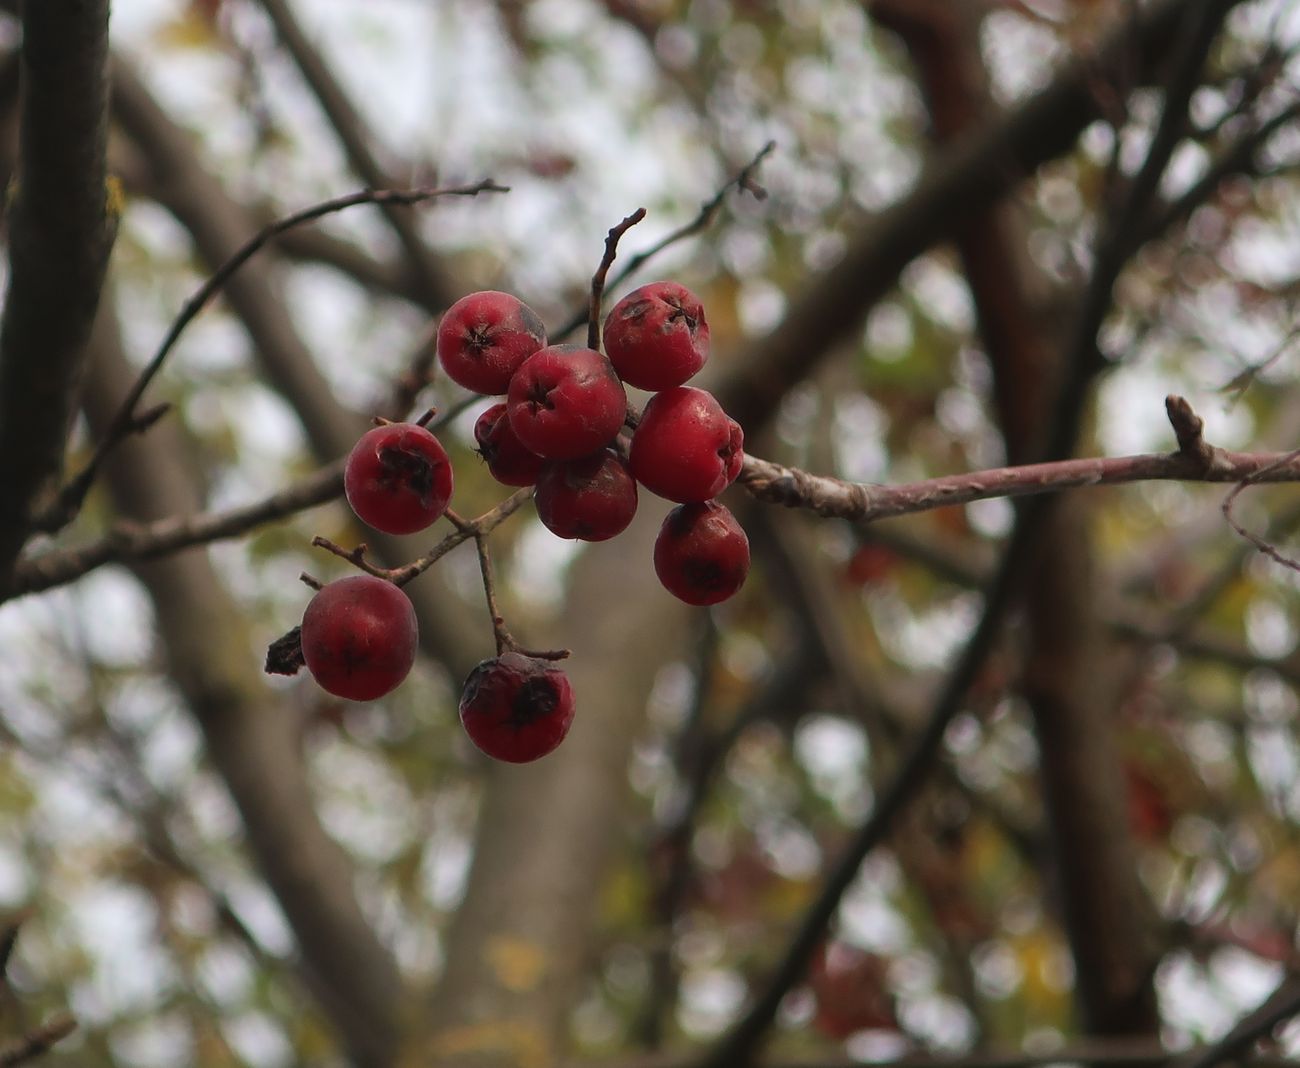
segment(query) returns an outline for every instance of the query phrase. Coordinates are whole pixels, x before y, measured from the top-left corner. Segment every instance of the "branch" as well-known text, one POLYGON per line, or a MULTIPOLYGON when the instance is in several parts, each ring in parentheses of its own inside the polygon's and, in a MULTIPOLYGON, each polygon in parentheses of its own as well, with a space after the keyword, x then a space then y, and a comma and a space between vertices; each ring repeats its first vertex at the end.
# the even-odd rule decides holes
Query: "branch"
POLYGON ((601 336, 601 303, 608 271, 616 256, 618 243, 627 230, 644 219, 646 214, 646 208, 639 208, 608 231, 603 255, 599 265, 591 280, 588 316, 588 327, 587 348, 599 351, 601 336))
MULTIPOLYGON (((0 598, 35 593, 73 581, 102 565, 155 559, 186 548, 241 536, 264 524, 274 522, 335 499, 343 493, 343 457, 289 487, 252 503, 222 511, 170 517, 150 523, 120 522, 105 536, 82 546, 52 551, 18 561, 11 586, 0 598)), ((481 398, 471 396, 447 409, 429 428, 434 430, 448 423, 481 398)), ((392 410, 407 410, 419 373, 412 371, 410 382, 400 383, 392 410)))
POLYGON ((1179 1068, 1212 1068, 1223 1061, 1239 1057, 1257 1040, 1271 1033, 1275 1028, 1300 1012, 1300 980, 1293 976, 1285 979, 1266 1000, 1245 1017, 1222 1039, 1207 1049, 1190 1055, 1179 1063, 1179 1068))
MULTIPOLYGON (((262 6, 271 20, 279 37, 317 101, 337 136, 351 167, 364 182, 374 189, 392 185, 391 177, 376 157, 371 145, 374 134, 347 96, 329 64, 306 36, 285 0, 262 0, 262 6)), ((386 220, 398 239, 425 299, 446 309, 457 295, 444 267, 422 238, 419 229, 409 215, 393 210, 394 204, 380 204, 386 220)))
MULTIPOLYGON (((523 487, 492 509, 472 521, 458 520, 456 528, 422 556, 408 564, 393 568, 384 568, 370 562, 367 547, 364 543, 347 550, 322 536, 313 537, 312 544, 342 558, 366 573, 403 586, 416 578, 453 549, 465 541, 484 537, 532 497, 533 487, 523 487)), ((295 675, 304 664, 301 654, 300 628, 296 627, 270 643, 264 670, 271 674, 295 675)), ((568 655, 567 651, 526 653, 544 659, 561 659, 568 655)), ((496 612, 492 607, 494 633, 499 635, 496 612)))
POLYGON ((1142 10, 1136 20, 1111 34, 1096 54, 1071 63, 1043 90, 985 128, 965 136, 928 165, 911 193, 867 222, 851 240, 843 258, 792 299, 787 315, 771 334, 757 341, 719 384, 717 399, 752 439, 769 420, 792 385, 810 375, 840 339, 856 331, 871 307, 895 284, 902 267, 951 234, 975 212, 1002 198, 1038 167, 1071 149, 1079 133, 1101 112, 1093 90, 1095 69, 1113 64, 1118 56, 1133 56, 1142 79, 1147 80, 1168 58, 1170 40, 1189 16, 1190 0, 1170 0, 1142 10))
POLYGON ((108 535, 80 547, 50 552, 19 562, 9 594, 16 596, 38 592, 70 582, 105 564, 149 560, 189 547, 240 536, 265 523, 276 521, 336 498, 343 492, 343 458, 294 485, 252 504, 220 512, 171 517, 148 524, 118 522, 108 535))
MULTIPOLYGON (((739 481, 756 499, 811 510, 822 516, 866 522, 987 499, 1053 493, 1078 487, 1150 481, 1174 481, 1220 483, 1249 481, 1277 483, 1300 481, 1300 454, 1230 452, 1206 444, 1198 433, 1178 452, 1106 458, 1088 458, 991 469, 890 486, 847 482, 747 455, 739 481)), ((67 583, 106 563, 153 559, 188 547, 245 534, 257 526, 331 500, 341 492, 341 463, 335 463, 291 487, 254 503, 223 512, 169 518, 145 525, 123 524, 102 539, 78 548, 50 552, 21 563, 8 596, 38 592, 67 583)), ((391 570, 366 563, 371 573, 405 584, 473 534, 457 530, 415 562, 391 570)), ((528 495, 526 491, 505 501, 506 514, 487 513, 475 523, 494 515, 493 526, 521 505, 528 495)), ((1200 423, 1181 397, 1166 400, 1171 412, 1185 412, 1200 423)), ((352 560, 356 550, 339 550, 337 554, 352 560)), ((1170 414, 1176 428, 1182 415, 1170 414)))
MULTIPOLYGON (((1088 486, 1150 481, 1225 482, 1300 482, 1300 454, 1233 452, 1206 445, 1198 434, 1194 444, 1173 453, 1143 454, 1109 458, 1086 458, 998 468, 892 486, 848 482, 747 456, 739 481, 759 499, 814 511, 819 515, 868 522, 884 518, 999 497, 1014 498, 1088 486)), ((1170 397, 1167 406, 1186 405, 1182 398, 1170 397)))
POLYGON ((7 217, 9 233, 9 283, 0 330, 0 523, 0 587, 7 584, 15 559, 33 528, 38 496, 60 471, 88 337, 98 303, 115 230, 116 202, 106 180, 108 0, 48 0, 23 6, 20 160, 7 217))
POLYGON ((403 190, 379 189, 363 190, 328 200, 293 213, 264 227, 223 262, 186 302, 147 365, 142 370, 86 465, 62 490, 57 501, 41 522, 45 530, 57 530, 76 515, 105 457, 126 437, 138 430, 136 408, 143 394, 184 331, 238 269, 280 233, 361 204, 410 205, 445 196, 475 196, 484 192, 508 192, 509 188, 485 179, 471 185, 403 190))
MULTIPOLYGON (((664 250, 708 228, 712 223, 725 200, 726 194, 733 188, 746 191, 758 199, 766 198, 766 191, 753 180, 754 173, 763 160, 775 149, 776 143, 770 140, 737 174, 720 188, 713 197, 703 203, 694 219, 668 234, 655 244, 631 257, 608 285, 616 287, 664 250)), ((555 332, 554 337, 558 339, 567 336, 585 324, 590 328, 593 316, 590 307, 576 315, 555 332)))
POLYGON ((27 1034, 17 1042, 0 1050, 0 1068, 14 1068, 28 1063, 45 1054, 58 1042, 76 1030, 76 1022, 70 1015, 62 1014, 52 1018, 27 1034))
POLYGON ((1271 543, 1247 529, 1237 521, 1233 514, 1233 506, 1237 497, 1249 486, 1264 481, 1273 480, 1269 477, 1279 471, 1285 470, 1300 459, 1300 450, 1295 450, 1283 455, 1273 463, 1255 472, 1245 475, 1223 501, 1221 509, 1225 519, 1237 534, 1248 541, 1262 553, 1279 564, 1292 570, 1300 571, 1300 563, 1282 553, 1271 543))

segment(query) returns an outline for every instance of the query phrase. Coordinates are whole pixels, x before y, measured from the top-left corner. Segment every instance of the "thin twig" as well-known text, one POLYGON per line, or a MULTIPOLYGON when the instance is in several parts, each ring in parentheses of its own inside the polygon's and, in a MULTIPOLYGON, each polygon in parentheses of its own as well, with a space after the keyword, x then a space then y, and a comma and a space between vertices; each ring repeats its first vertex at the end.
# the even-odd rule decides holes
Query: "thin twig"
POLYGON ((1281 553, 1273 544, 1247 529, 1237 521, 1233 514, 1233 507, 1237 497, 1249 486, 1264 481, 1279 481, 1269 477, 1278 472, 1290 469, 1300 457, 1300 449, 1282 455, 1270 464, 1242 478, 1224 500, 1221 507, 1225 519, 1237 534, 1251 543, 1262 553, 1279 564, 1290 569, 1300 571, 1300 562, 1281 553))
POLYGON ((588 332, 587 347, 599 352, 601 336, 601 305, 607 274, 616 256, 618 243, 627 230, 644 219, 646 215, 646 208, 639 208, 608 231, 603 255, 599 265, 591 280, 588 314, 588 332))
POLYGON ((524 647, 513 637, 507 628, 497 599, 490 553, 488 549, 486 535, 480 531, 469 530, 474 539, 486 601, 490 617, 498 656, 508 652, 513 652, 536 659, 557 661, 568 658, 571 650, 531 650, 524 647))
POLYGON ((237 270, 276 236, 290 229, 357 205, 413 205, 443 196, 474 196, 486 192, 508 192, 509 188, 485 179, 471 185, 403 190, 367 189, 325 201, 296 212, 267 225, 224 262, 189 298, 167 332, 154 355, 145 366, 83 469, 66 484, 41 520, 41 529, 56 530, 67 524, 77 513, 105 458, 137 425, 135 409, 146 389, 184 331, 237 270))
MULTIPOLYGON (((105 536, 81 546, 51 551, 20 561, 6 595, 14 596, 37 592, 71 582, 103 564, 151 559, 189 547, 241 536, 266 523, 275 522, 335 499, 343 493, 343 462, 342 458, 286 488, 249 504, 223 511, 165 518, 148 524, 119 523, 105 536)), ((470 395, 445 410, 429 428, 433 431, 450 422, 482 398, 470 395)), ((399 385, 399 392, 404 398, 407 389, 399 385)), ((409 402, 401 405, 401 411, 409 407, 409 402)))
MULTIPOLYGON (((754 173, 763 160, 775 149, 776 143, 770 140, 737 174, 720 188, 713 197, 703 203, 695 217, 648 248, 632 256, 607 285, 616 287, 654 258, 671 246, 709 228, 725 200, 726 194, 734 188, 748 192, 757 199, 765 199, 766 191, 753 180, 754 173)), ((557 339, 564 338, 585 324, 589 325, 593 317, 589 307, 575 315, 552 335, 557 339)))
POLYGON ((497 600, 490 556, 484 536, 476 534, 474 540, 480 567, 481 578, 492 627, 498 657, 512 647, 512 640, 506 628, 497 600))
MULTIPOLYGON (((351 549, 344 548, 323 537, 315 537, 312 544, 346 560, 367 573, 402 586, 420 575, 453 549, 472 537, 485 536, 522 506, 532 495, 533 487, 523 487, 493 508, 471 521, 466 521, 457 516, 460 525, 431 548, 426 554, 403 566, 387 569, 370 564, 364 544, 351 549)), ((267 673, 293 675, 302 666, 298 628, 294 628, 269 644, 266 669, 267 673)), ((530 652, 526 655, 561 660, 568 652, 530 652)))

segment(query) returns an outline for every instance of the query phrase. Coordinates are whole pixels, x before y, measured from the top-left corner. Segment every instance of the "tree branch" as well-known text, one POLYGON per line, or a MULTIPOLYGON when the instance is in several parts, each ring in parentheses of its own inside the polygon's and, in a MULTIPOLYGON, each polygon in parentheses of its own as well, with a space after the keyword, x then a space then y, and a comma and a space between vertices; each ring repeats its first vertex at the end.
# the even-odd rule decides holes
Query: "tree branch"
MULTIPOLYGON (((262 0, 262 6, 271 20, 279 37, 320 106, 342 145, 350 165, 360 178, 374 189, 394 184, 371 148, 371 135, 365 123, 335 77, 329 65, 306 36, 285 0, 262 0)), ((459 296, 441 263, 422 238, 415 220, 409 214, 396 210, 392 203, 381 207, 428 299, 445 309, 459 296)))
POLYGON ((950 236, 961 221, 1007 194, 1030 172, 1070 149, 1080 132, 1101 113, 1092 88, 1095 68, 1133 54, 1143 79, 1151 78, 1167 58, 1170 41, 1187 17, 1193 0, 1166 0, 1142 11, 1133 26, 1127 23, 1108 38, 1096 55, 1072 63, 1043 90, 988 126, 963 137, 925 168, 913 191, 864 225, 837 264, 809 282, 804 292, 793 299, 786 317, 773 332, 756 342, 720 383, 716 394, 724 409, 744 427, 747 438, 755 438, 792 385, 806 377, 842 337, 857 329, 873 304, 894 285, 903 267, 935 244, 950 236))
MULTIPOLYGON (((1201 442, 1185 451, 1106 458, 1083 458, 1049 463, 1003 467, 895 485, 852 483, 747 455, 739 481, 757 499, 862 523, 983 500, 1053 493, 1079 487, 1157 481, 1223 483, 1300 481, 1300 457, 1289 453, 1240 453, 1220 449, 1201 442)), ((106 563, 153 559, 184 548, 244 534, 259 526, 335 498, 341 491, 341 463, 332 464, 297 484, 257 502, 226 511, 168 518, 144 525, 124 524, 102 539, 77 548, 51 551, 20 563, 8 596, 37 592, 69 582, 106 563)), ((455 533, 417 561, 390 569, 371 564, 372 572, 409 581, 470 535, 455 533)), ((1174 396, 1166 404, 1178 407, 1187 403, 1174 396)))
POLYGON ((116 208, 106 177, 107 111, 108 0, 43 0, 23 5, 20 158, 9 211, 9 286, 0 327, 0 530, 0 587, 7 585, 16 557, 31 531, 40 493, 59 474, 90 332, 114 235, 116 208))
MULTIPOLYGON (((1051 493, 1079 487, 1149 481, 1236 483, 1248 478, 1253 482, 1290 482, 1300 480, 1300 456, 1289 453, 1246 453, 1229 451, 1206 445, 1197 435, 1200 445, 1169 453, 1076 459, 997 468, 891 486, 848 482, 747 456, 739 481, 759 499, 814 511, 819 515, 863 522, 988 499, 1051 493)), ((1170 397, 1167 406, 1186 405, 1182 398, 1170 397)))

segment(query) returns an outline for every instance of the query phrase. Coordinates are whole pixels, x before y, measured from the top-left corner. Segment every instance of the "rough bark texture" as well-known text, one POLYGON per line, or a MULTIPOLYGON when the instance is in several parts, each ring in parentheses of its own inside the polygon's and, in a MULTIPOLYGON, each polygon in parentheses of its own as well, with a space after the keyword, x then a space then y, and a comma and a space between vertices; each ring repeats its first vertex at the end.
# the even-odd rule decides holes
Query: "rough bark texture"
MULTIPOLYGON (((363 916, 354 895, 352 866, 341 848, 326 834, 317 818, 298 744, 300 725, 290 708, 260 678, 258 657, 247 624, 202 549, 133 567, 152 599, 169 674, 203 731, 210 760, 227 785, 243 819, 250 850, 295 933, 310 983, 326 1017, 339 1032, 355 1063, 376 1068, 390 1063, 396 1043, 403 989, 396 965, 363 916)), ((113 456, 105 472, 114 503, 121 517, 141 522, 197 510, 199 474, 186 467, 187 450, 174 422, 163 421, 142 437, 128 439, 113 456)), ((86 413, 93 427, 108 423, 134 375, 122 354, 113 310, 106 306, 98 319, 87 380, 86 413)))
POLYGON ((0 585, 4 584, 30 531, 39 495, 61 471, 64 449, 89 335, 112 243, 115 218, 106 184, 108 0, 34 0, 22 8, 20 155, 16 182, 11 186, 8 215, 10 279, 0 331, 0 506, 0 585))
MULTIPOLYGON (((1096 600, 1096 584, 1086 502, 1079 494, 1065 494, 1053 504, 1028 583, 1024 692, 1032 710, 1040 753, 1042 783, 1055 852, 1055 874, 1077 976, 1076 989, 1083 1027, 1095 1035, 1157 1034, 1159 1022, 1152 976, 1157 956, 1151 910, 1138 881, 1118 744, 1113 677, 1106 670, 1105 635, 1096 600)), ((1046 328, 1042 308, 1047 286, 1024 255, 1024 229, 1013 210, 992 206, 956 228, 957 244, 977 308, 980 331, 994 371, 995 404, 1012 464, 1039 459, 1061 372, 1060 340, 1046 328)), ((900 34, 914 59, 939 140, 955 138, 992 111, 978 46, 979 8, 941 9, 882 0, 873 6, 874 17, 900 34)))

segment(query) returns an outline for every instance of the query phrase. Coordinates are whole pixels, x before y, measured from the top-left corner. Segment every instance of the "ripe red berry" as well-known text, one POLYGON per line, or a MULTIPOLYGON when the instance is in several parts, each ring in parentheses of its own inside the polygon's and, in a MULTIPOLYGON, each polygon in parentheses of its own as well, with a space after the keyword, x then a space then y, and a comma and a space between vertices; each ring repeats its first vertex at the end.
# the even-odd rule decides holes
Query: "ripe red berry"
POLYGON ((573 461, 548 461, 537 479, 534 499, 539 517, 547 528, 560 537, 596 542, 609 539, 624 530, 634 517, 637 506, 636 484, 622 458, 610 448, 573 461))
POLYGON ((658 391, 683 384, 702 368, 708 357, 710 334, 701 303, 691 291, 674 282, 660 281, 638 288, 616 304, 607 317, 604 326, 605 352, 623 381, 639 388, 658 391))
POLYGON ((566 736, 574 716, 574 698, 568 676, 550 661, 531 658, 515 652, 507 652, 478 664, 466 679, 459 706, 460 719, 469 737, 481 751, 497 759, 514 763, 524 763, 540 758, 555 749, 566 736))
POLYGON ((372 528, 391 534, 406 534, 425 529, 444 513, 453 491, 453 473, 448 454, 434 435, 417 424, 395 423, 374 428, 361 437, 349 455, 345 469, 345 495, 355 514, 372 528))
POLYGON ((681 503, 705 501, 717 495, 737 477, 743 463, 743 433, 739 425, 728 417, 711 393, 691 387, 679 386, 656 394, 647 404, 639 424, 632 437, 629 456, 631 471, 640 483, 657 495, 681 503))
POLYGON ((478 451, 488 465, 489 471, 497 481, 509 486, 526 486, 534 484, 545 461, 522 444, 512 430, 509 422, 506 403, 497 403, 486 410, 477 420, 474 429, 474 437, 479 446, 478 451))
POLYGON ((418 633, 415 614, 409 599, 396 585, 370 575, 358 575, 331 582, 316 593, 304 612, 300 635, 303 658, 313 677, 322 688, 333 695, 356 700, 373 700, 391 691, 404 680, 414 663, 418 633))
POLYGON ((700 606, 716 604, 730 597, 743 585, 749 569, 750 557, 748 538, 730 510, 714 501, 678 505, 665 519, 655 543, 654 566, 660 582, 670 593, 689 604, 700 606))
POLYGON ((436 347, 438 357, 449 378, 466 388, 487 395, 504 394, 514 373, 526 358, 546 345, 545 327, 537 313, 513 295, 497 291, 480 291, 458 300, 445 313, 438 329, 436 347))
POLYGON ((622 384, 607 358, 592 349, 566 344, 547 347, 527 358, 510 381, 507 401, 510 426, 526 448, 548 459, 567 460, 589 455, 606 446, 614 438, 626 417, 626 395, 622 384))

